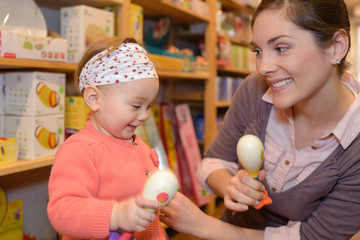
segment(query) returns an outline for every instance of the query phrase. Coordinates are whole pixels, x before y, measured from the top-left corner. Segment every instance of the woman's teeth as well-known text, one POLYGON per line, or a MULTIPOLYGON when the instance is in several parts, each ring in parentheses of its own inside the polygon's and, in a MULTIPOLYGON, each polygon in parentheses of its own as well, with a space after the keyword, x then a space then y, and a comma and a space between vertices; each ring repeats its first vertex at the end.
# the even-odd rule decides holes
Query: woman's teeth
POLYGON ((289 78, 291 79, 287 79, 273 84, 274 87, 280 87, 285 85, 293 81, 293 79, 289 78))

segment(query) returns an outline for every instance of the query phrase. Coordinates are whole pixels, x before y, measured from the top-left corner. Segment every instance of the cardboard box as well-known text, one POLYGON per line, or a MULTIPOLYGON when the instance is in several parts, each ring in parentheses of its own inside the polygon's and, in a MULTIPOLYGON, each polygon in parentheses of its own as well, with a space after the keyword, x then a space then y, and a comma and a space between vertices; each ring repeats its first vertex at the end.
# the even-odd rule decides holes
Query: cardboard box
POLYGON ((83 5, 80 5, 72 7, 61 8, 61 35, 67 39, 68 61, 71 62, 79 62, 87 46, 96 41, 108 37, 114 36, 114 13, 99 9, 83 5))
POLYGON ((66 135, 69 136, 85 127, 85 125, 89 118, 90 110, 88 106, 86 104, 82 96, 72 96, 70 97, 66 97, 65 104, 65 127, 66 135))
POLYGON ((18 157, 24 159, 34 159, 51 156, 55 154, 61 144, 64 140, 64 115, 50 115, 48 116, 29 117, 17 116, 5 116, 4 121, 6 127, 5 131, 5 135, 9 137, 16 137, 18 148, 18 157))
POLYGON ((17 160, 17 151, 16 138, 5 138, 1 137, 0 140, 0 165, 3 165, 16 162, 17 160))
POLYGON ((34 59, 39 60, 43 60, 65 62, 67 59, 67 40, 62 38, 52 37, 40 37, 28 36, 20 35, 16 33, 10 31, 0 30, 0 57, 9 58, 34 59))
POLYGON ((65 90, 65 74, 59 73, 33 72, 9 72, 5 74, 5 88, 6 92, 5 111, 6 114, 14 115, 33 116, 56 114, 64 114, 65 90))

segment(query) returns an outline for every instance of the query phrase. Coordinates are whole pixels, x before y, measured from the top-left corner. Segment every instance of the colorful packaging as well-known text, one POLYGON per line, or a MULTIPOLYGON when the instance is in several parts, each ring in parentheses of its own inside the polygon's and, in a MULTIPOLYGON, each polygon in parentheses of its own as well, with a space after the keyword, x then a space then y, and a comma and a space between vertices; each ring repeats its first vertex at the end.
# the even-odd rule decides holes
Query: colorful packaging
POLYGON ((85 127, 85 125, 88 119, 89 119, 90 111, 89 107, 86 104, 82 96, 72 96, 70 97, 66 97, 65 104, 65 126, 66 136, 70 136, 71 134, 75 133, 85 127))
POLYGON ((0 57, 9 58, 30 59, 41 60, 54 61, 65 62, 67 59, 67 40, 62 38, 52 37, 39 37, 18 35, 18 34, 10 31, 0 30, 0 57))
POLYGON ((0 138, 0 165, 4 165, 9 163, 13 163, 17 161, 17 151, 16 138, 0 138))
POLYGON ((114 13, 107 11, 88 6, 82 5, 77 6, 61 8, 61 35, 67 39, 67 43, 68 59, 69 62, 79 62, 87 46, 95 42, 95 41, 114 36, 114 13))
POLYGON ((134 38, 139 41, 143 41, 143 9, 141 6, 134 4, 130 4, 130 36, 134 38))
POLYGON ((34 159, 51 156, 55 154, 61 144, 64 140, 64 115, 49 115, 47 116, 28 117, 20 116, 5 116, 4 121, 6 128, 4 132, 6 136, 12 137, 16 137, 18 148, 18 157, 24 159, 34 159))
POLYGON ((28 116, 36 116, 54 114, 64 114, 65 88, 65 74, 59 73, 31 72, 10 72, 5 74, 5 83, 6 95, 5 114, 28 116))

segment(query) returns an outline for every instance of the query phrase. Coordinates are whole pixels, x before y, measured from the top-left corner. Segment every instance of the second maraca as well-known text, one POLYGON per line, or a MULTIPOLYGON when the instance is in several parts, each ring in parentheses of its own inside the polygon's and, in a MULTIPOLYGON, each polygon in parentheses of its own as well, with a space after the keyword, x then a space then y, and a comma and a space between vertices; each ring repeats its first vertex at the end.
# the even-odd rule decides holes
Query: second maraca
MULTIPOLYGON (((238 158, 243 167, 248 171, 250 176, 258 181, 258 173, 263 161, 264 153, 264 147, 260 139, 256 136, 251 134, 246 135, 242 136, 239 140, 237 144, 237 150, 236 148, 238 158)), ((267 198, 259 202, 261 203, 254 208, 259 209, 265 205, 273 203, 270 197, 268 197, 268 193, 265 189, 263 192, 267 198)))

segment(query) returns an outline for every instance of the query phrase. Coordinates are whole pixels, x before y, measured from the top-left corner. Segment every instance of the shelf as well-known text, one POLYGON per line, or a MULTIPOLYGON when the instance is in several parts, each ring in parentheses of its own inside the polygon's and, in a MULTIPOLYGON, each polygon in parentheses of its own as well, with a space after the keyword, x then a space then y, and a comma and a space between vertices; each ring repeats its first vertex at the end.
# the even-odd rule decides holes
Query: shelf
POLYGON ((232 67, 224 67, 218 66, 218 72, 223 73, 233 74, 248 75, 254 72, 253 70, 243 69, 236 68, 232 67))
POLYGON ((161 16, 161 17, 165 15, 170 17, 172 22, 177 23, 182 23, 205 22, 209 22, 209 16, 203 16, 177 5, 173 3, 168 0, 134 0, 131 2, 142 6, 144 10, 144 15, 151 16, 161 16))
POLYGON ((251 47, 250 46, 249 42, 237 39, 238 38, 228 36, 221 34, 218 33, 217 35, 218 37, 219 38, 230 41, 232 43, 247 47, 251 47))
POLYGON ((36 3, 40 6, 51 8, 58 9, 62 7, 72 6, 79 5, 86 5, 99 8, 101 7, 117 5, 121 4, 125 1, 123 0, 35 0, 36 3))
POLYGON ((43 167, 50 166, 53 164, 54 160, 54 156, 49 156, 51 157, 42 158, 34 160, 23 160, 21 159, 14 163, 9 164, 0 166, 0 176, 2 176, 26 171, 43 167))
POLYGON ((189 101, 204 101, 204 92, 172 92, 171 95, 171 100, 189 101))
POLYGON ((26 59, 4 58, 0 58, 0 69, 39 69, 48 71, 57 72, 71 73, 75 72, 77 65, 76 63, 56 62, 50 61, 34 60, 26 59))
POLYGON ((157 70, 157 73, 160 79, 162 78, 171 79, 183 79, 200 80, 205 80, 209 78, 209 73, 207 72, 180 72, 161 70, 157 70))
POLYGON ((246 5, 239 2, 240 1, 232 0, 220 0, 220 1, 222 5, 222 9, 225 10, 234 10, 243 12, 244 11, 250 14, 253 14, 255 10, 251 7, 247 6, 246 5))
POLYGON ((216 103, 216 107, 221 108, 226 108, 230 106, 231 102, 232 101, 225 101, 227 102, 223 101, 217 101, 216 103))

